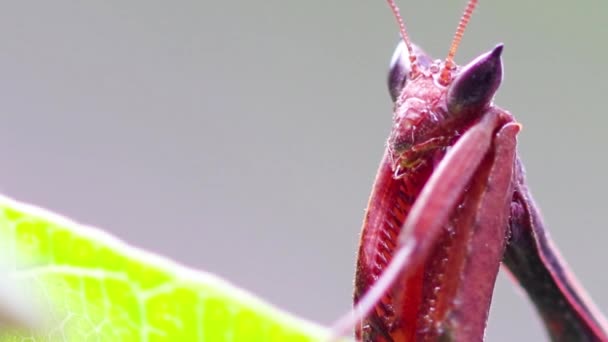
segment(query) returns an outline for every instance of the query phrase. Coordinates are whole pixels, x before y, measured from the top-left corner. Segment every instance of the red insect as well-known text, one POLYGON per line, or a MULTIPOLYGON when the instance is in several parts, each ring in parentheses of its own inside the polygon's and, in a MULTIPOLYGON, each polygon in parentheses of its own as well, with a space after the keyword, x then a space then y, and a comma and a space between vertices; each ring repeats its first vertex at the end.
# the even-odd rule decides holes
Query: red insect
POLYGON ((462 67, 456 66, 452 60, 477 1, 469 0, 445 61, 433 60, 409 41, 403 21, 393 0, 388 1, 399 23, 402 39, 392 60, 388 83, 394 103, 393 127, 373 188, 363 225, 356 271, 354 313, 338 322, 334 331, 343 333, 355 327, 356 337, 364 341, 421 341, 434 340, 479 341, 483 339, 494 284, 501 261, 515 277, 534 303, 545 324, 551 339, 557 341, 608 341, 607 325, 567 268, 546 233, 539 213, 525 183, 523 168, 516 153, 516 136, 521 127, 509 112, 495 105, 492 100, 502 80, 501 44, 462 67))

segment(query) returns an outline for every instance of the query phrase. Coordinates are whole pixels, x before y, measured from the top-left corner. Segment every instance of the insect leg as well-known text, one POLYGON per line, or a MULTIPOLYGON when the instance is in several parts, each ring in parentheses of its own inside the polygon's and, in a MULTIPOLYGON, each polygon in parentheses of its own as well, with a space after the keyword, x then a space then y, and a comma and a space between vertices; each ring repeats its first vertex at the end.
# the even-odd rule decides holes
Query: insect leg
POLYGON ((455 296, 451 298, 452 304, 441 327, 445 338, 455 341, 481 341, 483 338, 496 278, 503 255, 508 233, 508 223, 509 207, 512 199, 513 179, 516 151, 516 135, 521 127, 515 123, 508 123, 502 127, 494 138, 493 159, 485 181, 480 185, 484 188, 475 208, 466 208, 474 213, 475 217, 469 242, 465 249, 466 257, 460 276, 460 280, 455 296))
POLYGON ((454 207, 460 199, 463 192, 482 161, 491 147, 496 129, 500 127, 504 122, 500 112, 487 112, 481 120, 467 131, 446 154, 429 179, 411 210, 405 222, 398 239, 400 248, 394 254, 390 263, 376 283, 370 288, 354 307, 353 311, 339 320, 333 327, 333 332, 337 335, 344 335, 371 312, 373 308, 400 276, 406 277, 408 272, 426 260, 444 225, 447 221, 454 207))
POLYGON ((540 213, 533 200, 525 182, 525 173, 521 163, 518 159, 516 171, 515 191, 511 208, 511 216, 510 223, 512 235, 505 253, 504 263, 527 293, 535 305, 546 326, 551 339, 555 341, 608 341, 608 331, 605 319, 589 298, 585 291, 580 285, 557 250, 544 227, 540 213))

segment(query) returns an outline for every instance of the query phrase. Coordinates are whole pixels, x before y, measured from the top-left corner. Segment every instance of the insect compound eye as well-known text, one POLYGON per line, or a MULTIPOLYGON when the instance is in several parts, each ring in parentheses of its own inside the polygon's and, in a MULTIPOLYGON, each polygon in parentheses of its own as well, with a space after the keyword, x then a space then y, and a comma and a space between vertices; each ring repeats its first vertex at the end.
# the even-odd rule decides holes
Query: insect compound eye
POLYGON ((447 94, 447 100, 448 110, 452 115, 464 112, 470 113, 476 111, 480 112, 489 106, 502 80, 502 65, 501 54, 504 46, 500 44, 490 51, 480 56, 464 67, 460 73, 453 82, 447 94))
POLYGON ((400 40, 392 56, 388 76, 388 89, 393 102, 395 102, 401 93, 407 81, 407 77, 411 70, 411 64, 409 54, 404 42, 400 40))

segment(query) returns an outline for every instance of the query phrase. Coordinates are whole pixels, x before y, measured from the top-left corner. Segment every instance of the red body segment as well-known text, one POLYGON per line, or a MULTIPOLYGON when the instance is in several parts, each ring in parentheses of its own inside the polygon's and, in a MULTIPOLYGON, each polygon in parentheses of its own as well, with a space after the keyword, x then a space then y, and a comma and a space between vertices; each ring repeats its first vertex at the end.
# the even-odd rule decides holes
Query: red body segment
MULTIPOLYGON (((476 151, 477 162, 466 163, 466 158, 444 158, 447 147, 426 154, 426 159, 422 160, 418 167, 397 178, 388 156, 384 157, 377 175, 364 222, 357 266, 355 296, 355 302, 376 282, 385 271, 396 249, 400 246, 399 236, 404 236, 402 230, 416 200, 426 195, 421 194, 424 187, 428 187, 430 175, 447 172, 445 168, 438 170, 442 164, 454 166, 453 170, 465 169, 470 176, 462 175, 465 180, 471 178, 469 184, 460 184, 464 191, 457 190, 452 195, 450 189, 441 187, 451 183, 447 178, 440 186, 429 186, 439 191, 432 196, 444 195, 448 197, 456 196, 450 205, 454 207, 447 220, 440 219, 438 227, 429 229, 414 229, 405 237, 415 240, 423 240, 427 243, 417 243, 416 252, 409 259, 409 266, 357 329, 357 337, 365 341, 416 341, 435 340, 442 336, 462 336, 473 329, 462 330, 459 324, 460 316, 458 301, 471 296, 480 295, 474 303, 467 299, 467 311, 479 311, 477 320, 471 319, 470 324, 478 327, 473 334, 483 334, 493 286, 505 242, 507 210, 510 197, 506 195, 509 191, 514 157, 515 135, 519 129, 517 125, 509 126, 512 119, 507 113, 493 112, 488 114, 454 150, 476 151), (510 134, 498 140, 500 148, 478 143, 479 132, 484 133, 489 143, 494 140, 494 127, 498 131, 507 127, 510 134), (487 261, 492 265, 479 271, 476 263, 471 264, 470 254, 482 251, 488 254, 487 261), (480 226, 483 232, 488 225, 495 226, 503 234, 503 238, 490 240, 482 234, 473 235, 480 226), (479 211, 480 207, 490 207, 501 206, 503 215, 483 215, 494 210, 479 211), (472 291, 470 285, 485 289, 472 291), (488 181, 494 182, 493 189, 488 188, 488 181), (471 273, 466 281, 462 279, 466 273, 471 273)), ((421 218, 422 224, 414 228, 434 225, 431 218, 421 218)), ((458 182, 459 176, 451 175, 452 182, 458 182)))
POLYGON ((562 260, 548 236, 524 180, 523 169, 516 154, 516 136, 521 128, 509 113, 495 106, 492 101, 502 79, 501 44, 459 69, 453 62, 454 53, 477 1, 469 0, 446 61, 433 61, 409 41, 405 27, 393 0, 387 0, 397 18, 403 40, 393 58, 388 81, 390 94, 394 102, 393 127, 371 194, 363 224, 356 270, 353 312, 339 320, 334 326, 335 336, 342 335, 354 327, 357 338, 366 341, 482 341, 498 269, 502 260, 528 294, 543 319, 550 337, 555 341, 608 341, 607 324, 562 260))
MULTIPOLYGON (((364 222, 364 227, 361 238, 355 279, 356 279, 354 298, 356 302, 381 275, 391 260, 398 245, 398 237, 405 220, 421 190, 433 170, 433 165, 429 163, 420 167, 411 176, 398 179, 393 177, 392 162, 387 154, 383 159, 380 166, 364 222)), ((407 279, 408 287, 408 296, 403 296, 399 293, 387 293, 374 311, 363 324, 357 332, 357 336, 365 340, 390 341, 390 332, 401 326, 402 317, 408 329, 402 329, 405 338, 410 339, 414 337, 419 309, 423 303, 423 273, 424 266, 413 272, 413 276, 407 279), (402 305, 398 308, 394 307, 396 297, 402 297, 402 305)))

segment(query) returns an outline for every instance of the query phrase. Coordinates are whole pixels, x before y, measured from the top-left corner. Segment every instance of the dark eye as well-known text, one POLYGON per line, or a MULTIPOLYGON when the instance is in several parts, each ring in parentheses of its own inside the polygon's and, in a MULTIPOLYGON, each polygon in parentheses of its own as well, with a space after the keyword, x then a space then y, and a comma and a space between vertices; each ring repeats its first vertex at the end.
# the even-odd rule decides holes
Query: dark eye
POLYGON ((502 80, 502 65, 501 56, 503 45, 498 45, 492 50, 482 55, 464 67, 460 73, 454 80, 448 92, 447 97, 448 110, 453 114, 477 112, 484 110, 491 102, 502 80))
POLYGON ((388 77, 388 88, 391 97, 394 103, 401 93, 406 83, 408 75, 411 69, 410 61, 408 52, 403 41, 400 40, 391 59, 388 77))

